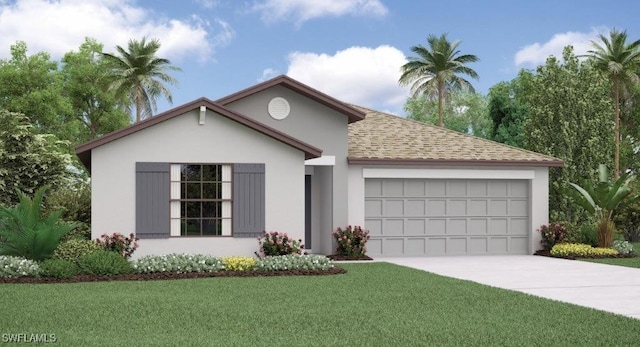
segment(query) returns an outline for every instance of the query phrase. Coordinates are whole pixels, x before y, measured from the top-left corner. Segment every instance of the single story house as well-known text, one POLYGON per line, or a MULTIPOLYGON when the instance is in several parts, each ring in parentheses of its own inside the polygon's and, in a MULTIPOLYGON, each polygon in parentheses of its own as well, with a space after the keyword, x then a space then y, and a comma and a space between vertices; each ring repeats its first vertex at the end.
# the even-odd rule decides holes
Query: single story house
POLYGON ((548 168, 564 164, 558 159, 342 102, 286 76, 279 76, 218 100, 199 99, 79 146, 76 153, 91 173, 92 197, 92 239, 111 232, 135 233, 140 239, 137 256, 178 252, 224 255, 253 255, 258 249, 257 237, 264 231, 286 232, 295 239, 302 239, 308 252, 330 254, 335 251, 331 231, 349 225, 361 225, 370 231, 368 254, 372 256, 417 256, 473 254, 530 254, 538 249, 540 238, 536 230, 548 221, 548 168))

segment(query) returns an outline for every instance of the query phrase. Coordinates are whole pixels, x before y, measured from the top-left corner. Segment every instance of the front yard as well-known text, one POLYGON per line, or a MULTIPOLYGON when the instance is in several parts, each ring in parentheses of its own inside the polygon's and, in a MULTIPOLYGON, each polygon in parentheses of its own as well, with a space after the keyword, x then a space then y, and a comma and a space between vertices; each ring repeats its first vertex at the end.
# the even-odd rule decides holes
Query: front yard
POLYGON ((216 278, 188 280, 62 284, 0 284, 0 306, 3 310, 0 320, 1 334, 55 334, 57 342, 67 345, 338 345, 394 346, 415 345, 588 345, 593 346, 638 345, 640 341, 640 321, 595 310, 552 301, 384 263, 343 264, 348 271, 346 275, 251 278, 216 278))

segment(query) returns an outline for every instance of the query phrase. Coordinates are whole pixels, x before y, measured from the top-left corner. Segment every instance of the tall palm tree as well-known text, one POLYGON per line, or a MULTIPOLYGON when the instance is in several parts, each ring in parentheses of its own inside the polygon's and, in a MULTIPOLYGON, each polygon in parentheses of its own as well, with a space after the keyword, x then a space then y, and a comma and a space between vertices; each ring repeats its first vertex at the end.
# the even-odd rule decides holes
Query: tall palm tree
POLYGON ((117 54, 103 53, 102 55, 109 64, 113 80, 111 86, 117 94, 126 96, 128 101, 124 108, 131 114, 135 107, 136 122, 151 116, 157 109, 156 98, 162 96, 172 103, 172 94, 165 84, 177 85, 177 80, 166 71, 181 71, 178 67, 171 65, 170 60, 157 57, 156 54, 161 45, 158 39, 148 41, 144 36, 140 41, 131 39, 126 50, 120 46, 116 46, 117 54))
POLYGON ((477 56, 468 54, 461 55, 458 49, 461 41, 450 42, 447 38, 447 34, 443 34, 439 37, 430 34, 427 39, 429 48, 420 45, 411 47, 411 51, 415 53, 418 57, 410 57, 408 62, 401 67, 402 74, 399 80, 400 85, 411 85, 411 92, 415 96, 422 94, 437 96, 438 104, 439 127, 443 127, 443 104, 447 99, 448 93, 453 90, 463 90, 475 92, 471 83, 458 75, 466 75, 477 80, 479 75, 472 69, 465 65, 479 60, 477 56))
POLYGON ((615 137, 614 177, 618 178, 620 174, 620 101, 621 93, 625 93, 627 85, 640 83, 640 79, 636 72, 640 64, 640 40, 628 44, 626 43, 627 37, 626 31, 619 31, 614 29, 609 32, 609 38, 601 34, 599 36, 601 44, 592 40, 591 42, 594 49, 588 51, 589 55, 593 60, 596 67, 607 75, 613 83, 613 99, 615 115, 614 135, 615 137))

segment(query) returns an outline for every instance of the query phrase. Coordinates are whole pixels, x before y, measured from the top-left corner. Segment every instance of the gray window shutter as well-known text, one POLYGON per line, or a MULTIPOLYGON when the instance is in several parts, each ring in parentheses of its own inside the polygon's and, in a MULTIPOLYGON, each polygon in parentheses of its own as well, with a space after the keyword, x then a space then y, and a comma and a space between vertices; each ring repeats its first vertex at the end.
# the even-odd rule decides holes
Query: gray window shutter
POLYGON ((136 162, 136 236, 141 239, 166 238, 170 238, 170 163, 163 163, 136 162))
POLYGON ((232 216, 234 237, 259 237, 264 230, 265 226, 265 164, 242 164, 238 163, 233 165, 233 212, 232 216))

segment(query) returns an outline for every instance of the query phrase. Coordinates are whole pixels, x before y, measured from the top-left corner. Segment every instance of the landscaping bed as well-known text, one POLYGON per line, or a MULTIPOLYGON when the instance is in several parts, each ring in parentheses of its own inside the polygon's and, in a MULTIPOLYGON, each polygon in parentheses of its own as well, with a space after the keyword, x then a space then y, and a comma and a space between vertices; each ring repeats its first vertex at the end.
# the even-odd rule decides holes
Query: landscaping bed
POLYGON ((634 258, 638 255, 634 253, 622 254, 600 255, 587 255, 578 257, 574 256, 555 256, 551 255, 551 250, 539 250, 534 253, 534 255, 551 257, 556 258, 573 260, 580 259, 605 259, 628 258, 634 258))
POLYGON ((333 255, 328 255, 327 258, 328 258, 335 261, 370 261, 374 259, 366 255, 355 255, 357 256, 338 254, 331 254, 333 255))
POLYGON ((163 272, 144 274, 135 274, 106 276, 78 275, 68 278, 61 279, 49 277, 26 277, 0 278, 0 283, 70 283, 93 282, 118 281, 138 281, 161 280, 188 279, 218 277, 250 277, 285 276, 315 276, 339 274, 347 273, 345 269, 338 267, 324 270, 289 270, 267 271, 253 270, 255 271, 229 271, 207 272, 193 272, 185 273, 163 272))

